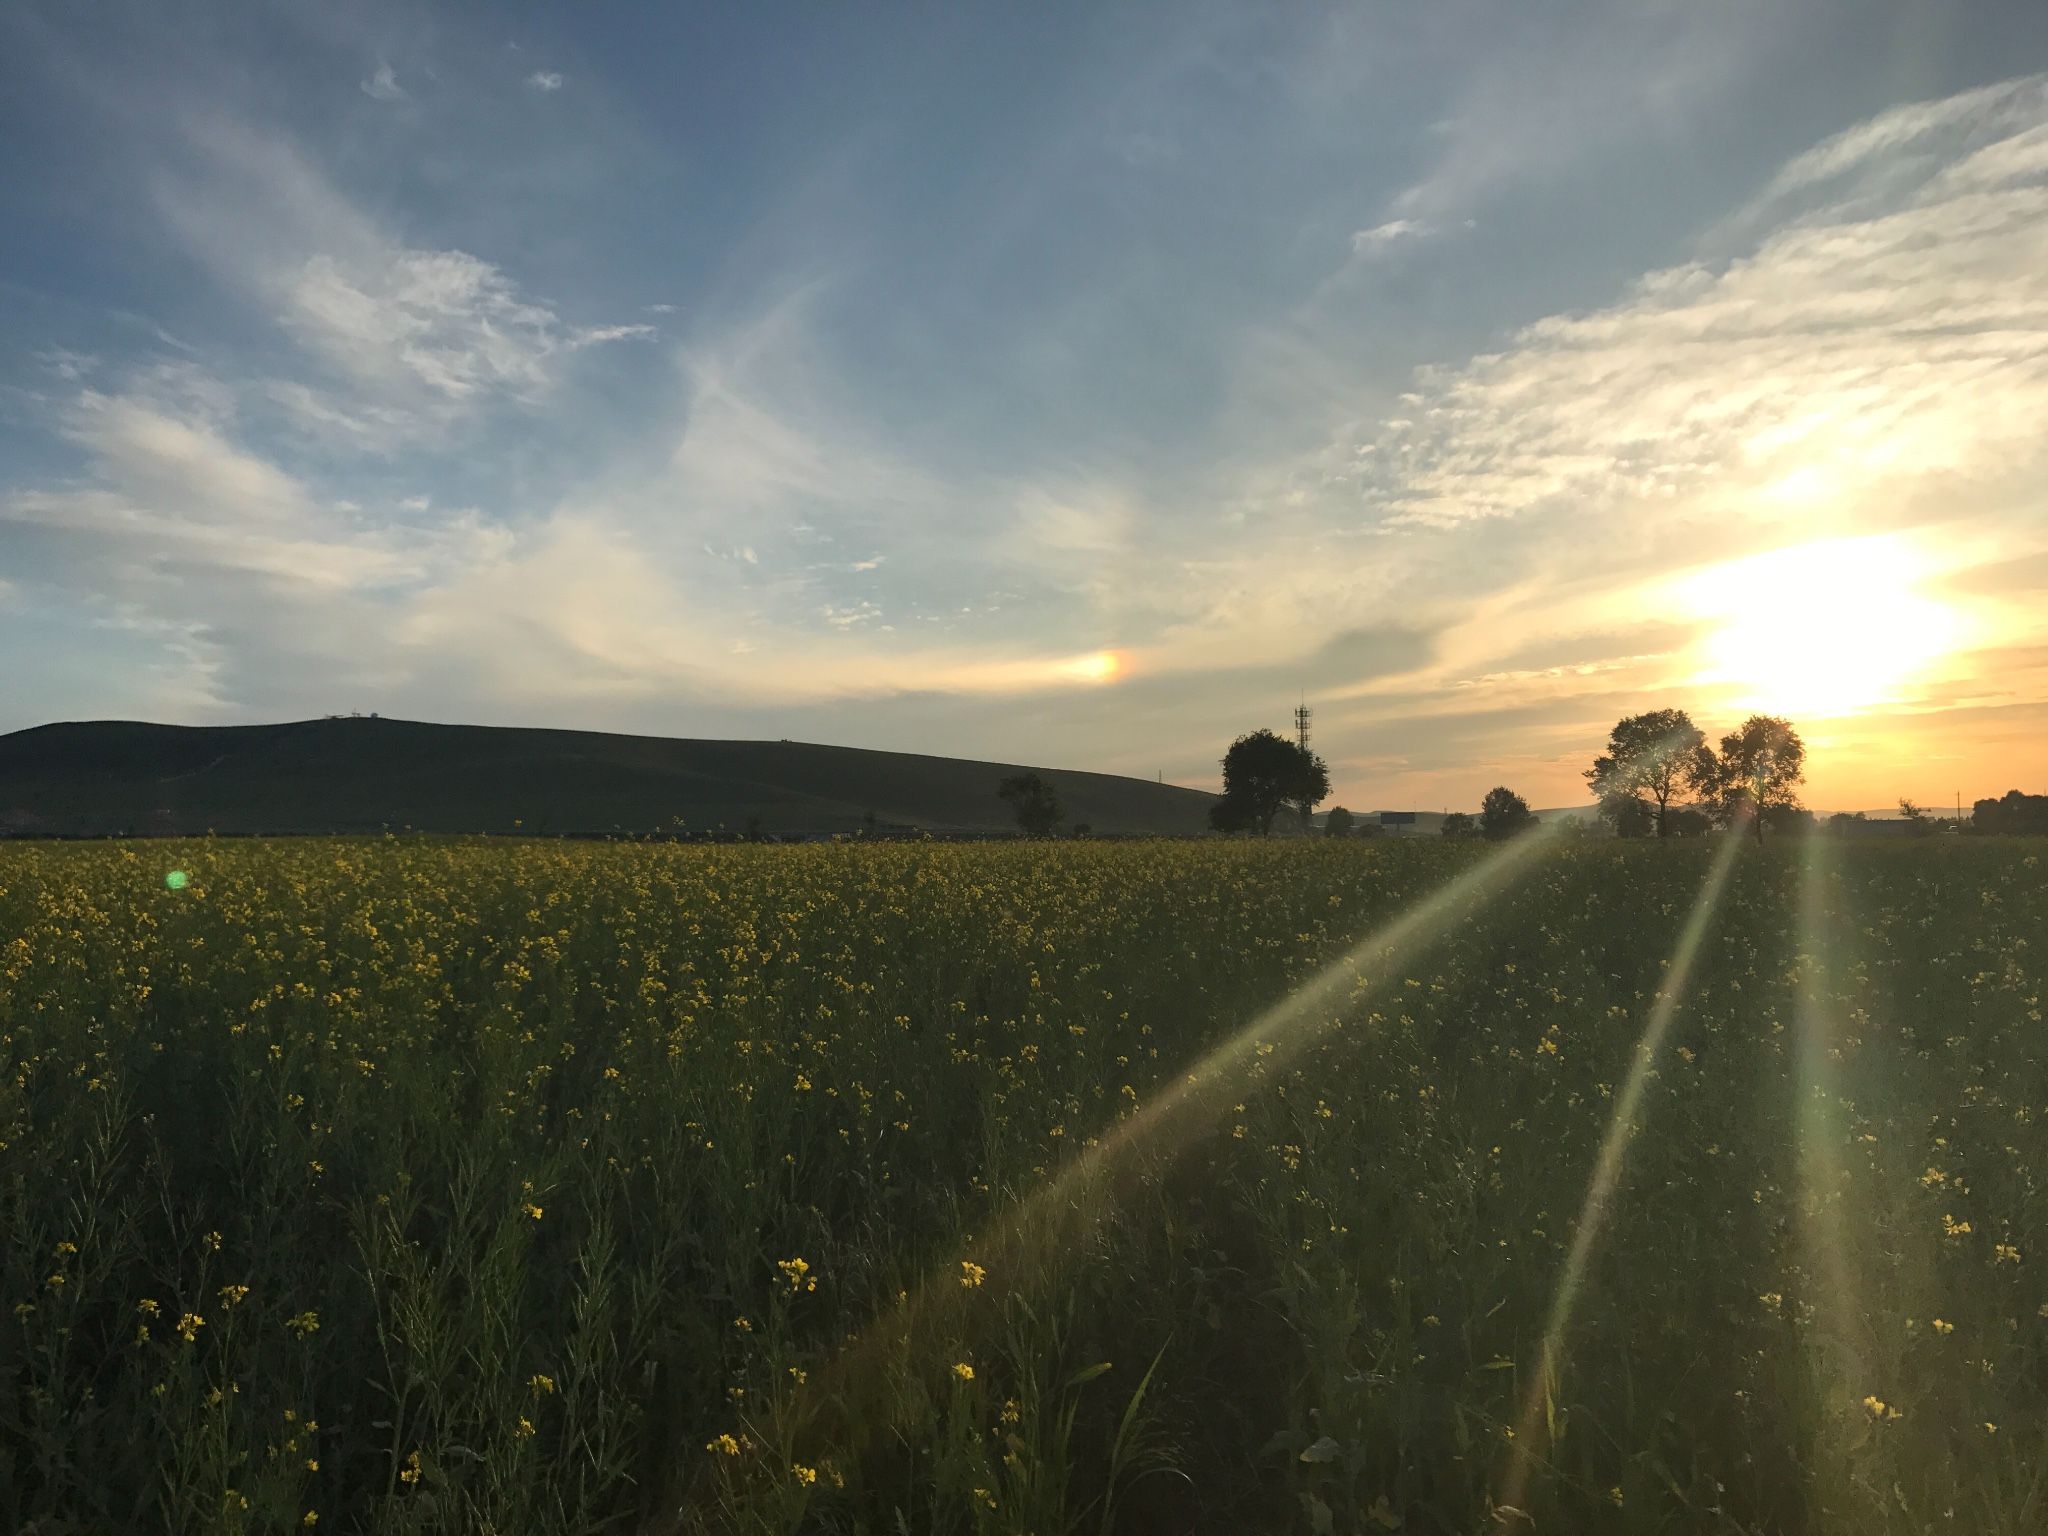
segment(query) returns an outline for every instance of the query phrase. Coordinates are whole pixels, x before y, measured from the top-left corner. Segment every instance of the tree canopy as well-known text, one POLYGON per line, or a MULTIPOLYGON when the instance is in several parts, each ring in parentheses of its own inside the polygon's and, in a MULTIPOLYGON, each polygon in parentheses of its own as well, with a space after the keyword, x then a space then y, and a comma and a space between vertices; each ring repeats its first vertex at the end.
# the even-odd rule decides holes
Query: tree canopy
POLYGON ((2029 795, 2015 789, 1998 798, 1985 798, 1974 801, 1970 823, 1972 831, 1999 834, 2048 834, 2048 795, 2029 795))
POLYGON ((1225 831, 1256 829, 1261 836, 1268 835, 1277 812, 1289 802, 1310 809, 1331 793, 1327 767, 1318 756, 1268 729, 1261 729, 1234 740, 1222 761, 1224 792, 1221 802, 1211 809, 1211 827, 1225 831))
POLYGON ((1797 789, 1804 780, 1805 745, 1791 723, 1781 717, 1753 715, 1739 729, 1724 736, 1714 779, 1715 794, 1725 816, 1735 821, 1747 815, 1761 844, 1765 821, 1789 825, 1788 813, 1799 809, 1797 789))
POLYGON ((1497 786, 1486 794, 1483 800, 1479 820, 1479 829, 1482 835, 1493 840, 1502 840, 1533 828, 1538 820, 1531 812, 1526 800, 1505 786, 1497 786))
POLYGON ((1597 757, 1584 776, 1601 803, 1601 814, 1614 823, 1621 836, 1635 835, 1641 819, 1630 812, 1631 803, 1646 810, 1654 804, 1653 820, 1659 837, 1671 835, 1668 813, 1673 798, 1684 788, 1702 792, 1715 781, 1715 763, 1705 737, 1684 709, 1659 709, 1619 720, 1610 733, 1607 752, 1597 757))
POLYGON ((1324 829, 1327 836, 1335 838, 1347 837, 1352 834, 1354 818, 1348 809, 1340 805, 1332 807, 1326 816, 1324 829))
POLYGON ((1050 837, 1065 813, 1055 789, 1040 773, 1032 771, 1003 778, 997 792, 999 797, 1010 804, 1018 826, 1028 837, 1050 837))

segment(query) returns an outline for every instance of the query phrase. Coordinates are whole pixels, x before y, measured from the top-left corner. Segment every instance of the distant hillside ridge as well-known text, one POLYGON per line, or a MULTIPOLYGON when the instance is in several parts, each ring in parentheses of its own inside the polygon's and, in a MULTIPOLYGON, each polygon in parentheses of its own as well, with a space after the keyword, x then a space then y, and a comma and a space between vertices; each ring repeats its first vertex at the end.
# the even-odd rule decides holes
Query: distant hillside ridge
MULTIPOLYGON (((1029 766, 795 742, 680 739, 568 730, 439 724, 348 716, 270 725, 196 727, 113 721, 50 724, 0 736, 0 835, 43 836, 298 834, 392 831, 556 835, 737 834, 755 818, 765 834, 810 836, 875 830, 943 834, 998 833, 1015 829, 1008 806, 997 797, 998 781, 1029 766)), ((1213 793, 1111 774, 1038 767, 1062 797, 1068 829, 1082 823, 1102 834, 1194 835, 1205 831, 1213 793)))

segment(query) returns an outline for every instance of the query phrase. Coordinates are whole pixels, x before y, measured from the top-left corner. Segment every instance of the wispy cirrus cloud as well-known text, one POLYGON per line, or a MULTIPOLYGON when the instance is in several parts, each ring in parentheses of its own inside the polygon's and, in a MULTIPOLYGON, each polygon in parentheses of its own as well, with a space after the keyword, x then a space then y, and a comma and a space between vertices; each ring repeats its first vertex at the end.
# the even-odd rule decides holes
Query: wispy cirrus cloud
POLYGON ((1398 244, 1422 239, 1434 233, 1434 228, 1423 221, 1407 218, 1396 218, 1368 229, 1357 231, 1351 237, 1351 247, 1354 253, 1361 256, 1374 256, 1385 252, 1398 244))
POLYGON ((491 400, 533 405, 557 383, 568 358, 589 347, 655 335, 650 324, 579 325, 566 320, 552 304, 525 292, 498 266, 466 251, 409 246, 351 201, 288 141, 256 134, 236 121, 217 118, 197 122, 188 135, 194 158, 158 179, 156 198, 169 224, 225 282, 260 299, 273 320, 329 372, 326 382, 298 378, 277 385, 275 397, 310 426, 334 430, 361 446, 392 445, 410 435, 436 431, 491 400))
POLYGON ((390 101, 403 100, 408 93, 399 85, 394 67, 387 61, 380 61, 370 76, 361 81, 359 87, 363 94, 377 101, 390 101))

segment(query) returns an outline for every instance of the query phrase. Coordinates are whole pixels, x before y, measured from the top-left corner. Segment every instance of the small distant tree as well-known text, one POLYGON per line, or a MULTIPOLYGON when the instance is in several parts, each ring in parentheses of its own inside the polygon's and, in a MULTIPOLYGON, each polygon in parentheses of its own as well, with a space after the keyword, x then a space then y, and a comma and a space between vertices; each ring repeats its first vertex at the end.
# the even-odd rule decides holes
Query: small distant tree
POLYGON ((1327 814, 1324 829, 1327 837, 1340 838, 1351 836, 1353 829, 1353 817, 1349 810, 1341 806, 1334 806, 1327 814))
MULTIPOLYGON (((1659 830, 1659 814, 1637 795, 1609 791, 1602 795, 1599 805, 1599 816, 1612 826, 1617 836, 1628 838, 1646 837, 1659 830)), ((1663 822, 1663 835, 1671 835, 1668 815, 1663 822)))
POLYGON ((1506 786, 1497 786, 1486 794, 1482 802, 1479 824, 1481 834, 1491 840, 1503 840, 1533 828, 1537 822, 1525 800, 1506 786))
POLYGON ((1832 832, 1854 831, 1867 823, 1867 817, 1863 811, 1835 813, 1828 818, 1827 827, 1832 832))
POLYGON ((1219 830, 1256 829, 1261 836, 1269 835, 1273 820, 1283 806, 1292 803, 1307 810, 1327 797, 1330 791, 1328 768, 1318 756, 1266 728, 1234 740, 1222 761, 1224 785, 1223 805, 1211 809, 1211 825, 1219 830))
POLYGON ((1669 836, 1668 810, 1674 796, 1683 788, 1696 788, 1712 777, 1711 756, 1704 736, 1684 709, 1661 709, 1621 719, 1611 730, 1607 753, 1596 758, 1584 775, 1607 815, 1611 803, 1619 813, 1622 801, 1633 800, 1653 809, 1658 836, 1669 836))
POLYGON ((1759 844, 1763 843, 1765 821, 1781 821, 1784 812, 1798 808, 1797 787, 1804 782, 1805 745, 1793 725, 1782 717, 1756 715, 1724 737, 1712 780, 1724 815, 1732 824, 1748 818, 1759 844))
POLYGON ((1027 837, 1050 837, 1065 814, 1054 787, 1039 773, 1032 771, 1007 777, 1001 781, 997 792, 999 797, 1009 804, 1019 827, 1027 837))
POLYGON ((1440 830, 1443 837, 1450 839, 1460 839, 1475 836, 1477 832, 1473 817, 1467 813, 1447 813, 1443 819, 1440 830))

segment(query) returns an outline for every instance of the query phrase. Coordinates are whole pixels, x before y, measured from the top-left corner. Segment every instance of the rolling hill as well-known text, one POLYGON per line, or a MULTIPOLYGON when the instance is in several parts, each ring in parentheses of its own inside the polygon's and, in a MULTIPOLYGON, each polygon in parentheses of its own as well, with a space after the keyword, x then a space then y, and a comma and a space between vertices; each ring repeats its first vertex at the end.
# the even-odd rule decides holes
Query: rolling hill
MULTIPOLYGON (((389 828, 443 833, 632 834, 742 829, 752 817, 771 835, 859 831, 871 816, 883 831, 1002 832, 1013 825, 995 787, 1016 765, 791 742, 674 739, 562 730, 467 726, 349 717, 257 726, 193 727, 126 722, 60 723, 0 735, 0 835, 53 836, 373 832, 389 828)), ((1040 768, 1062 796, 1069 826, 1083 822, 1099 833, 1194 834, 1204 830, 1212 794, 1108 774, 1040 768)))

